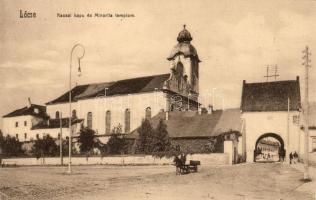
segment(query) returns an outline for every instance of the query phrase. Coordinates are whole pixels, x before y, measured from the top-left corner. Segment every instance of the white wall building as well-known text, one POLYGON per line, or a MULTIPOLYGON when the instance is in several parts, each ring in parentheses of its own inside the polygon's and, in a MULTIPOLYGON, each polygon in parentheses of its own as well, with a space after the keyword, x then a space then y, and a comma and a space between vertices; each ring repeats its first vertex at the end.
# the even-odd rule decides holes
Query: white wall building
MULTIPOLYGON (((316 103, 314 102, 309 105, 309 152, 315 152, 316 150, 316 103)), ((304 120, 301 120, 301 126, 300 132, 301 130, 300 139, 300 145, 299 154, 302 155, 304 154, 305 135, 304 128, 304 120)), ((302 119, 304 119, 304 116, 302 116, 302 119)))
MULTIPOLYGON (((71 89, 71 101, 72 107, 71 114, 77 125, 74 134, 78 133, 80 127, 77 123, 81 123, 86 127, 93 129, 99 136, 109 136, 115 127, 121 126, 123 133, 127 134, 139 127, 143 119, 157 115, 160 111, 175 110, 182 110, 187 109, 194 110, 198 110, 199 78, 199 58, 196 50, 191 43, 192 37, 188 30, 184 27, 177 37, 178 44, 172 50, 168 59, 172 67, 170 73, 129 79, 110 82, 88 84, 84 85, 78 85, 71 89)), ((41 118, 37 124, 30 121, 37 119, 34 114, 28 115, 16 115, 4 116, 3 125, 3 132, 14 136, 18 134, 20 141, 26 141, 30 138, 34 139, 43 135, 48 134, 57 139, 60 132, 59 127, 60 126, 59 119, 62 115, 63 136, 68 136, 69 132, 65 120, 70 117, 69 108, 69 91, 46 104, 46 113, 43 106, 43 113, 46 116, 41 118), (20 126, 23 121, 27 121, 28 126, 24 127, 20 126), (24 132, 31 135, 24 138, 24 132), (14 126, 18 120, 19 126, 14 126)))
MULTIPOLYGON (((55 120, 49 118, 46 112, 46 108, 43 106, 29 103, 27 106, 16 110, 8 114, 3 116, 3 130, 4 135, 9 135, 16 138, 22 142, 27 142, 35 140, 38 138, 42 138, 47 135, 49 135, 54 138, 60 138, 60 134, 64 139, 69 136, 69 130, 68 119, 63 118, 61 121, 59 119, 55 120)), ((73 124, 72 128, 75 129, 73 132, 78 132, 81 125, 76 125, 83 121, 77 120, 72 123, 73 124)))
POLYGON ((300 122, 299 124, 301 106, 300 89, 299 78, 295 79, 297 80, 254 83, 249 83, 243 82, 241 109, 242 114, 241 116, 245 122, 245 134, 242 136, 245 143, 245 150, 247 162, 254 162, 254 152, 259 140, 268 137, 273 137, 279 141, 282 149, 286 150, 286 157, 291 152, 298 151, 300 147, 300 122))

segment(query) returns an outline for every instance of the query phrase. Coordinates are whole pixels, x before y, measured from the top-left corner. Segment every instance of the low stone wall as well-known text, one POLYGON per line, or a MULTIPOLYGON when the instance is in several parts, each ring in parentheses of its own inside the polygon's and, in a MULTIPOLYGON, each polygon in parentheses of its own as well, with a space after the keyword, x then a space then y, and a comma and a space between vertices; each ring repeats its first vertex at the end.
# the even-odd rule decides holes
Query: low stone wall
MULTIPOLYGON (((140 155, 133 156, 123 156, 99 157, 89 157, 88 159, 85 157, 72 157, 72 165, 98 165, 102 164, 107 165, 162 165, 173 164, 173 158, 161 158, 161 159, 150 156, 140 155)), ((212 165, 229 165, 229 155, 224 153, 213 153, 211 154, 199 154, 187 155, 187 163, 190 160, 197 160, 201 161, 201 165, 205 166, 212 165)), ((3 159, 2 162, 3 164, 12 165, 24 166, 41 165, 60 165, 60 157, 50 157, 45 159, 39 158, 41 159, 31 158, 17 158, 3 159)), ((68 156, 63 159, 64 164, 68 164, 68 156)))

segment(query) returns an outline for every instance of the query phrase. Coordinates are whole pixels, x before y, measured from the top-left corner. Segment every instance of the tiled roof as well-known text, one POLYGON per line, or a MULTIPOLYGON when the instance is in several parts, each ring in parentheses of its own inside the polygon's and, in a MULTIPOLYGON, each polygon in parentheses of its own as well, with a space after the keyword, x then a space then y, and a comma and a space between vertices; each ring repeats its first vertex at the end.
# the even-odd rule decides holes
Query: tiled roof
POLYGON ((295 110, 299 110, 301 108, 300 87, 299 79, 298 76, 296 80, 280 81, 271 82, 251 83, 247 83, 244 81, 242 90, 242 94, 241 109, 243 112, 262 111, 286 111, 288 108, 288 98, 290 101, 290 109, 291 111, 295 110))
MULTIPOLYGON (((183 112, 179 111, 169 112, 168 120, 163 121, 166 123, 169 137, 174 138, 192 138, 211 137, 215 137, 225 132, 231 131, 241 131, 240 109, 228 109, 223 111, 221 110, 215 111, 211 114, 202 114, 200 115, 193 111, 187 111, 183 112)), ((155 116, 150 120, 151 123, 154 128, 156 127, 160 119, 165 119, 165 111, 155 116)), ((130 137, 137 137, 137 129, 127 136, 130 137)))
MULTIPOLYGON (((56 128, 60 128, 60 119, 50 119, 47 121, 43 121, 37 124, 32 127, 32 130, 39 129, 47 129, 56 128)), ((68 128, 69 126, 69 118, 62 118, 61 122, 62 124, 62 128, 68 128)), ((78 123, 82 122, 84 120, 82 119, 72 119, 72 125, 78 123)))
MULTIPOLYGON (((154 91, 155 88, 162 89, 166 80, 170 77, 170 74, 160 74, 162 75, 157 75, 144 77, 121 80, 114 82, 109 82, 92 84, 82 85, 77 86, 72 89, 72 101, 76 101, 80 99, 93 98, 93 97, 104 96, 106 87, 106 96, 109 96, 125 94, 130 94, 146 92, 154 91)), ((69 101, 69 92, 66 93, 59 97, 47 103, 48 104, 64 103, 69 101)))
POLYGON ((24 107, 20 109, 18 109, 14 111, 3 116, 4 117, 11 117, 24 116, 29 115, 41 118, 47 118, 46 109, 46 107, 44 106, 33 104, 32 103, 30 107, 24 107))
POLYGON ((200 62, 197 52, 194 46, 187 42, 182 42, 180 43, 179 43, 175 46, 174 47, 171 52, 167 59, 169 60, 173 60, 177 55, 183 55, 185 57, 196 57, 199 62, 200 62))

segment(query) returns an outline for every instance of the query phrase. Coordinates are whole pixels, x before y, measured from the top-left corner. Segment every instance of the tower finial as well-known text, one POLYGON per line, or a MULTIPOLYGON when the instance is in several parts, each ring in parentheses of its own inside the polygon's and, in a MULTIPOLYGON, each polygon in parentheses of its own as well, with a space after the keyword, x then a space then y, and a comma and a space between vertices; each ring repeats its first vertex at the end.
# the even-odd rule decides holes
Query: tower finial
POLYGON ((186 28, 186 24, 184 24, 183 26, 184 30, 186 28))

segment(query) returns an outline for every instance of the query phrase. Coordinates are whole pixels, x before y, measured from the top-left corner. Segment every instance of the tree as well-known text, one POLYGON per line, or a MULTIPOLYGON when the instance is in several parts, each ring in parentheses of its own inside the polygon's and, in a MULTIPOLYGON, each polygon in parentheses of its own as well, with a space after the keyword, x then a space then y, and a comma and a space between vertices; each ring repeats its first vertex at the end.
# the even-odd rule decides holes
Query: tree
POLYGON ((95 148, 97 143, 95 139, 95 131, 86 127, 87 128, 83 128, 80 130, 80 134, 78 139, 79 147, 81 153, 85 153, 88 156, 94 148, 94 146, 95 148))
POLYGON ((171 145, 170 142, 168 133, 167 128, 167 126, 161 118, 154 132, 154 134, 152 140, 152 145, 151 143, 152 149, 152 153, 154 154, 158 153, 160 154, 169 150, 171 145))
POLYGON ((5 156, 9 156, 7 157, 13 156, 17 156, 23 154, 24 152, 22 149, 22 143, 18 141, 15 137, 10 137, 12 136, 8 135, 5 137, 4 137, 2 132, 0 130, 0 153, 1 153, 5 156))
POLYGON ((120 124, 116 127, 115 126, 111 132, 111 136, 107 144, 107 149, 109 154, 122 154, 126 153, 127 147, 127 143, 123 135, 122 134, 122 128, 120 124))
POLYGON ((111 154, 122 154, 126 153, 126 145, 127 145, 125 140, 123 136, 116 135, 112 135, 109 140, 107 144, 108 149, 108 153, 111 154))
POLYGON ((59 154, 59 149, 55 141, 50 135, 47 135, 43 137, 43 139, 38 138, 35 142, 32 148, 32 154, 37 158, 48 156, 55 156, 59 154))
POLYGON ((142 123, 138 130, 139 135, 138 142, 136 150, 138 153, 151 154, 152 152, 152 144, 154 132, 154 130, 148 119, 144 119, 142 123))
MULTIPOLYGON (((67 156, 69 153, 69 139, 67 136, 66 140, 62 140, 62 150, 63 156, 67 156)), ((60 149, 60 143, 58 143, 58 146, 57 144, 59 151, 60 149)))
POLYGON ((4 153, 4 149, 5 139, 1 130, 0 131, 0 155, 4 153))

